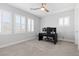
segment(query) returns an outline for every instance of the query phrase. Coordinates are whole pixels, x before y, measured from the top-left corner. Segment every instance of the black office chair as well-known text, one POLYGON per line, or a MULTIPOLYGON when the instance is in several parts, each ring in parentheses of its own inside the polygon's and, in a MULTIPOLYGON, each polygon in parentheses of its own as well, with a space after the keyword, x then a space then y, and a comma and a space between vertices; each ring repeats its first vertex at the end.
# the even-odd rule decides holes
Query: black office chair
POLYGON ((48 28, 43 28, 42 32, 43 30, 46 34, 47 32, 47 36, 44 37, 46 37, 45 40, 51 40, 51 37, 48 36, 51 34, 56 34, 56 28, 46 27, 48 28))

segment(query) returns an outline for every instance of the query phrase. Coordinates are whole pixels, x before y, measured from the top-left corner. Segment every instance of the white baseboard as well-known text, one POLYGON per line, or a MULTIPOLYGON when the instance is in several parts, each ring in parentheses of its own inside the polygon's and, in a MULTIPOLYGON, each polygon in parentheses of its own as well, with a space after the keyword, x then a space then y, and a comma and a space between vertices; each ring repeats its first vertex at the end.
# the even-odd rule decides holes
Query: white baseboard
POLYGON ((18 41, 5 44, 1 45, 0 44, 0 48, 8 47, 9 46, 21 43, 25 41, 26 41, 31 40, 37 38, 35 37, 30 37, 32 38, 27 38, 23 40, 18 41), (28 40, 26 40, 26 39, 27 39, 28 40))
POLYGON ((75 43, 75 41, 74 40, 66 39, 58 38, 58 40, 67 41, 67 42, 71 42, 75 43))

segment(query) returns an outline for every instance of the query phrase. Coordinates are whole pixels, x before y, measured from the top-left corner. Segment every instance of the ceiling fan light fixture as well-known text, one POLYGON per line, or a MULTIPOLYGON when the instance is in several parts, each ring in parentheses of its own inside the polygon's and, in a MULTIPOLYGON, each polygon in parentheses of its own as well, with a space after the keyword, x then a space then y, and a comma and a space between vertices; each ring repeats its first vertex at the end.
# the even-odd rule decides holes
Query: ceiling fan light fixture
POLYGON ((49 12, 48 7, 47 9, 47 4, 46 3, 42 3, 42 5, 38 8, 33 8, 30 10, 36 10, 40 9, 42 11, 49 12))
POLYGON ((46 10, 44 9, 46 8, 41 8, 42 11, 46 10))

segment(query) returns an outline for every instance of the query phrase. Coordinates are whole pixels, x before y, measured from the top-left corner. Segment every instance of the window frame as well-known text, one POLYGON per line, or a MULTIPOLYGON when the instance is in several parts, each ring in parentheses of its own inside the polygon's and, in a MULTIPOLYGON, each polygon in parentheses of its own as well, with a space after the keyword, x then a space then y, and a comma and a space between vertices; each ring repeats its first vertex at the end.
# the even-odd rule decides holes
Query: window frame
POLYGON ((59 20, 59 26, 69 26, 70 24, 70 16, 66 16, 64 17, 60 17, 59 20), (60 24, 61 18, 62 20, 62 24, 60 24), (69 19, 66 19, 67 18, 69 19), (67 21, 67 20, 68 20, 69 21, 67 21), (67 23, 68 22, 68 25, 67 23))
POLYGON ((14 32, 17 34, 21 33, 25 33, 26 31, 26 17, 22 15, 18 14, 15 14, 14 17, 15 18, 14 25, 15 23, 14 28, 14 32), (20 31, 17 32, 16 29, 16 16, 19 15, 20 16, 20 26, 19 24, 20 28, 20 31), (22 30, 22 26, 23 24, 21 22, 22 21, 21 17, 24 17, 25 19, 25 26, 24 26, 25 28, 23 32, 22 30))
POLYGON ((34 24, 34 19, 30 18, 28 18, 27 23, 27 32, 32 32, 30 33, 34 32, 35 29, 33 28, 35 27, 34 24))
MULTIPOLYGON (((5 10, 1 9, 0 11, 1 15, 0 14, 1 18, 1 30, 0 35, 4 34, 2 35, 4 35, 13 33, 12 32, 12 19, 13 21, 12 16, 12 12, 5 10), (9 25, 10 29, 10 32, 5 31, 7 32, 4 32, 3 29, 4 28, 6 28, 2 26, 5 24, 6 25, 5 23, 7 22, 3 22, 4 17, 5 19, 4 14, 7 13, 8 13, 10 18, 9 20, 11 20, 6 24, 8 25, 9 23, 10 27, 9 25)), ((6 29, 4 29, 4 30, 5 30, 6 29)))

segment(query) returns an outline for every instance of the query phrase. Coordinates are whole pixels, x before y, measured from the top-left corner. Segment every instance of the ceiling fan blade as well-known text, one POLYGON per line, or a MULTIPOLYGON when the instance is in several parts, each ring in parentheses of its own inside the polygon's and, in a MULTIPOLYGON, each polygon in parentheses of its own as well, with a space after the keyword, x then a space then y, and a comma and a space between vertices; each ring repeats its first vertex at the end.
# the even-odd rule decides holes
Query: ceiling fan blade
POLYGON ((45 9, 46 12, 49 12, 49 10, 45 9))
POLYGON ((47 4, 46 3, 42 3, 42 7, 45 7, 47 4))
POLYGON ((32 10, 37 10, 41 8, 39 8, 29 8, 32 10))
POLYGON ((42 2, 42 6, 43 8, 43 4, 42 2))

